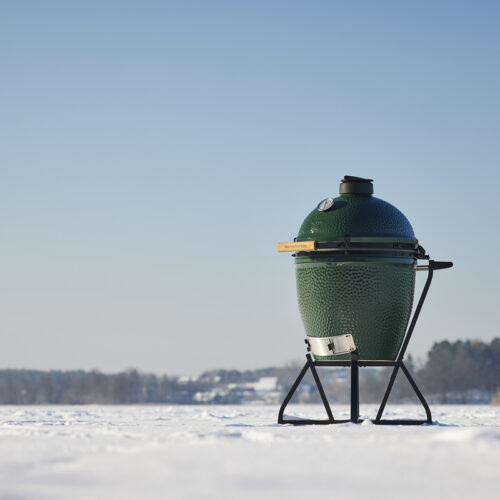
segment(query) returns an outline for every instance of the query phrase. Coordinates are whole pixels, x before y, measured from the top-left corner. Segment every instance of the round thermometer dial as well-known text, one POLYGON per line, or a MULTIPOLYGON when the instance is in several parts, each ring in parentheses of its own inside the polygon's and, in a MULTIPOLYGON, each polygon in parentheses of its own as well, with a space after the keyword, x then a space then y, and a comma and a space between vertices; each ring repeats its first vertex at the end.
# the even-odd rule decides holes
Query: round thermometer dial
POLYGON ((326 211, 330 209, 334 204, 334 199, 330 197, 323 200, 319 203, 317 207, 318 211, 326 211))

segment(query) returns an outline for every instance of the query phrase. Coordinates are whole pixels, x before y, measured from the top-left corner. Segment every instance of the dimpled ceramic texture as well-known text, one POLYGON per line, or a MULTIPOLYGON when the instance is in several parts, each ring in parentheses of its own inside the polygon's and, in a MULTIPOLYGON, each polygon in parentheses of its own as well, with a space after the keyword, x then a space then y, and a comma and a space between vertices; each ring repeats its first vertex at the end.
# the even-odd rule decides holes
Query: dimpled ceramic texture
MULTIPOLYGON (((412 310, 415 279, 415 259, 406 257, 394 257, 347 255, 314 255, 295 258, 299 309, 307 335, 313 337, 334 336, 351 333, 361 360, 394 360, 401 346, 412 310)), ((349 195, 337 197, 333 208, 324 212, 314 210, 305 220, 299 232, 298 241, 313 240, 320 242, 342 241, 347 234, 354 240, 367 238, 372 242, 416 242, 413 230, 405 216, 392 205, 369 195, 349 195)), ((348 356, 315 356, 316 360, 348 359, 348 356)))
MULTIPOLYGON (((348 262, 320 261, 306 258, 297 260, 296 267, 297 286, 299 307, 307 335, 313 337, 333 336, 348 333, 352 334, 361 360, 394 360, 402 343, 412 308, 415 274, 413 263, 403 263, 372 261, 352 261, 348 262)), ((341 356, 315 357, 320 360, 346 358, 341 356)))

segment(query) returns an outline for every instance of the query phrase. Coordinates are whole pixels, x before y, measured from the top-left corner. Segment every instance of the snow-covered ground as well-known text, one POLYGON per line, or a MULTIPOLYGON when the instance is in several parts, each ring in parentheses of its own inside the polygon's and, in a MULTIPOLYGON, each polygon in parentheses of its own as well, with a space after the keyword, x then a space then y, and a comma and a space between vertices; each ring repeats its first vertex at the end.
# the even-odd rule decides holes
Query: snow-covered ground
MULTIPOLYGON (((296 499, 317 498, 318 494, 337 499, 456 499, 494 498, 500 490, 500 407, 474 406, 431 406, 436 425, 411 427, 341 424, 333 426, 280 426, 276 424, 278 408, 269 406, 117 406, 34 407, 0 407, 0 496, 1 500, 40 499, 218 499, 296 499)), ((419 408, 410 406, 388 406, 385 418, 422 416, 419 408)), ((323 418, 321 406, 296 406, 289 409, 288 414, 323 418)), ((334 408, 336 418, 348 418, 348 407, 334 408)), ((374 417, 376 409, 372 406, 362 406, 362 415, 374 417)))

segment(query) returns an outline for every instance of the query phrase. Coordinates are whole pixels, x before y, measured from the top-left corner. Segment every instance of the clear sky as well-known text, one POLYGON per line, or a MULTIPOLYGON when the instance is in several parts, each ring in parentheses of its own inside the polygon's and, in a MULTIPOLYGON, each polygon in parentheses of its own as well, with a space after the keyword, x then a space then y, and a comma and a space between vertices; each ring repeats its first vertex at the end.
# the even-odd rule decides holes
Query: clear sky
POLYGON ((340 179, 346 174, 374 178, 375 194, 406 213, 421 243, 436 260, 454 260, 455 268, 437 273, 409 351, 422 357, 435 340, 498 337, 499 286, 500 98, 500 3, 492 1, 365 1, 210 1, 142 1, 34 2, 14 0, 0 3, 0 335, 0 367, 120 370, 130 367, 161 373, 194 374, 215 367, 246 369, 280 364, 304 356, 303 329, 296 303, 293 259, 276 251, 276 242, 293 240, 304 217, 326 196, 337 196, 340 179))

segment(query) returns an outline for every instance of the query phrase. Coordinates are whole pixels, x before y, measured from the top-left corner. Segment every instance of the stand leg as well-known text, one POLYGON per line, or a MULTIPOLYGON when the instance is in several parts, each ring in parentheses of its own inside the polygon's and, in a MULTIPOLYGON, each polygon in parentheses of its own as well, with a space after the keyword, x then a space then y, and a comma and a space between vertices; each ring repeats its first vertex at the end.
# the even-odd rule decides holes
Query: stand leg
POLYGON ((391 376, 391 378, 378 413, 376 419, 372 421, 374 424, 385 425, 413 425, 432 424, 432 418, 430 409, 424 397, 403 362, 401 361, 399 365, 396 365, 391 376), (382 420, 381 417, 385 407, 388 398, 393 386, 399 367, 400 367, 408 380, 422 405, 426 413, 426 420, 411 420, 407 419, 387 420, 382 420))
POLYGON ((334 418, 329 404, 325 394, 315 366, 310 358, 308 354, 310 362, 310 367, 321 398, 330 422, 334 422, 334 418))
POLYGON ((310 354, 306 355, 307 359, 305 364, 290 390, 284 400, 280 408, 278 418, 278 423, 283 425, 284 421, 283 417, 285 409, 292 397, 306 373, 310 365, 310 354))
POLYGON ((428 424, 432 424, 432 418, 430 409, 423 395, 419 389, 415 382, 411 376, 406 366, 402 362, 401 366, 402 370, 406 376, 408 380, 415 392, 425 410, 427 419, 426 421, 428 424))
POLYGON ((397 364, 394 368, 392 372, 390 380, 385 392, 384 396, 377 414, 375 421, 379 421, 380 420, 385 409, 386 404, 393 387, 399 368, 400 364, 397 364))
POLYGON ((313 362, 310 354, 306 354, 307 361, 286 397, 280 408, 278 418, 278 423, 281 424, 305 425, 312 424, 328 424, 337 423, 334 418, 316 369, 313 362), (308 369, 311 369, 312 374, 319 392, 328 417, 328 419, 324 420, 300 419, 302 420, 284 420, 284 413, 285 409, 299 385, 306 373, 308 369))
POLYGON ((351 360, 351 400, 350 404, 351 408, 351 416, 350 420, 354 423, 358 423, 359 419, 359 372, 358 357, 357 353, 353 353, 351 360))

